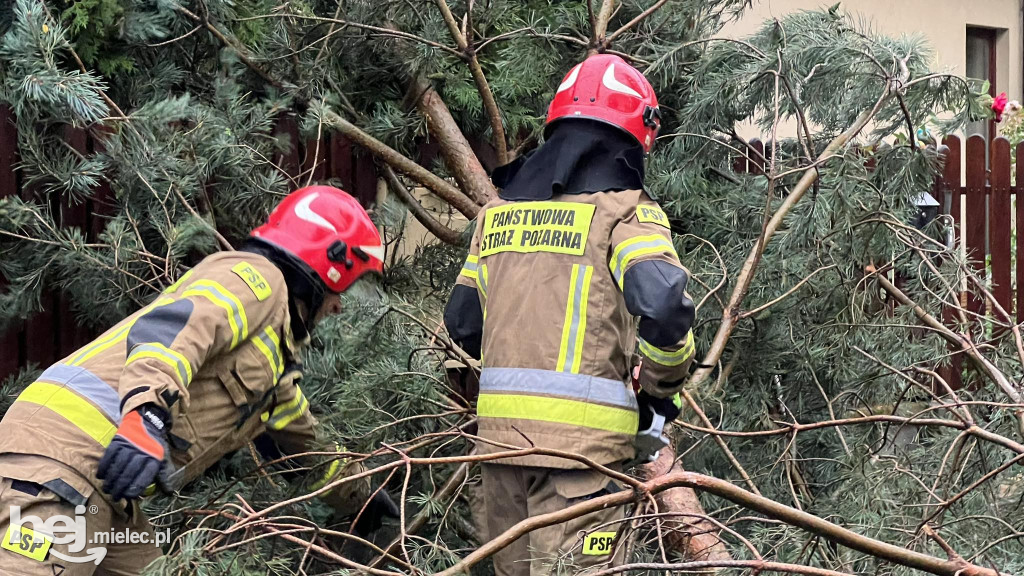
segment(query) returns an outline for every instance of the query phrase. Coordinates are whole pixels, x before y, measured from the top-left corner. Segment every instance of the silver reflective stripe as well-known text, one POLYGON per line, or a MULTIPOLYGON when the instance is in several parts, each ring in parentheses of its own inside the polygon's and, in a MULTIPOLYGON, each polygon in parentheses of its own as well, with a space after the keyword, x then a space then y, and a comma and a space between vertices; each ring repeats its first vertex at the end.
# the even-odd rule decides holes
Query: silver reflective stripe
POLYGON ((283 371, 283 364, 280 358, 280 351, 276 342, 264 331, 257 336, 267 347, 271 352, 273 359, 274 365, 271 367, 276 376, 279 372, 283 371))
POLYGON ((571 306, 572 310, 568 336, 564 343, 565 348, 563 352, 565 357, 564 361, 557 367, 563 372, 574 372, 573 367, 577 362, 577 353, 582 354, 582 347, 578 346, 578 339, 582 337, 579 332, 581 317, 581 309, 584 309, 586 304, 583 293, 587 280, 587 272, 590 267, 576 264, 573 268, 576 268, 574 277, 576 281, 572 287, 571 306))
POLYGON ((190 380, 191 368, 180 358, 169 352, 173 352, 168 348, 157 345, 149 344, 140 344, 133 348, 130 353, 128 358, 128 362, 132 361, 132 357, 141 352, 150 352, 160 357, 165 363, 169 362, 173 363, 177 372, 179 380, 182 386, 188 386, 190 380))
POLYGON ((226 297, 218 290, 210 286, 199 284, 198 283, 190 286, 185 294, 197 293, 208 294, 212 299, 225 305, 232 311, 234 324, 240 332, 239 340, 244 339, 247 335, 243 327, 244 327, 242 312, 232 299, 226 297))
POLYGON ((56 364, 47 369, 37 380, 54 384, 66 386, 98 407, 114 424, 119 425, 121 420, 120 407, 120 398, 116 391, 108 384, 87 370, 83 368, 61 364, 56 364))
POLYGON ((624 382, 581 374, 574 374, 537 369, 513 368, 484 368, 481 373, 480 384, 480 391, 488 393, 540 394, 551 395, 587 402, 629 409, 634 411, 638 408, 634 393, 624 382))
POLYGON ((471 262, 467 260, 463 265, 463 269, 469 271, 474 272, 478 270, 478 263, 476 262, 471 262))

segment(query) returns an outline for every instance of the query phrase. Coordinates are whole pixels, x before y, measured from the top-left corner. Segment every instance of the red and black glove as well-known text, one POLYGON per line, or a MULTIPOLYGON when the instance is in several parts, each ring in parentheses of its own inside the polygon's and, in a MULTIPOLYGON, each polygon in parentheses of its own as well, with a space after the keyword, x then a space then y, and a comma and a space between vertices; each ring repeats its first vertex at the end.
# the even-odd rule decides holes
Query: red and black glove
POLYGON ((138 498, 146 488, 158 480, 166 468, 168 415, 161 408, 147 403, 124 416, 116 434, 100 461, 97 476, 103 483, 102 490, 111 496, 114 500, 138 498))

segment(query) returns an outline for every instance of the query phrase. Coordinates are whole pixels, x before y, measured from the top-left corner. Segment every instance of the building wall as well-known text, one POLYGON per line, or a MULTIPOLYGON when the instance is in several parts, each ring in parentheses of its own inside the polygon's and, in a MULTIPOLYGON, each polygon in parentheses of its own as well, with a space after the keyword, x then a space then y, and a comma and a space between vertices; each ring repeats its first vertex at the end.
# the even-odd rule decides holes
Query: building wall
MULTIPOLYGON (((844 0, 841 6, 848 14, 867 19, 879 32, 892 35, 907 34, 920 34, 926 37, 935 55, 935 70, 965 75, 967 67, 966 44, 968 26, 973 26, 997 29, 997 47, 996 92, 1008 92, 1010 99, 1024 100, 1024 38, 1022 34, 1022 7, 1024 0, 844 0)), ((739 21, 728 24, 721 34, 728 37, 741 37, 754 32, 767 20, 784 15, 792 11, 825 8, 833 4, 834 0, 753 0, 753 7, 745 12, 739 21)))

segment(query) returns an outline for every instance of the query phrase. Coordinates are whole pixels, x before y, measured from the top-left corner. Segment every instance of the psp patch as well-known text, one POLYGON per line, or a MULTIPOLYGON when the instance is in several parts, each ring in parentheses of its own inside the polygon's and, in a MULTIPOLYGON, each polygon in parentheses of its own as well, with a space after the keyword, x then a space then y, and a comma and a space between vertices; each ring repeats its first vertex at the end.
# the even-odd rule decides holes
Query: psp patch
POLYGON ((584 555, 608 555, 612 553, 616 536, 616 532, 594 532, 585 537, 582 551, 584 555))
POLYGON ((243 261, 233 266, 232 271, 242 279, 250 288, 259 301, 263 301, 271 295, 272 291, 268 283, 260 272, 247 262, 243 261))
POLYGON ((52 537, 23 526, 17 526, 12 524, 8 528, 0 547, 26 557, 40 562, 44 561, 52 543, 52 537))
POLYGON ((662 226, 666 228, 670 228, 670 223, 666 213, 658 206, 643 205, 639 205, 636 209, 636 215, 639 221, 643 223, 653 223, 662 226))

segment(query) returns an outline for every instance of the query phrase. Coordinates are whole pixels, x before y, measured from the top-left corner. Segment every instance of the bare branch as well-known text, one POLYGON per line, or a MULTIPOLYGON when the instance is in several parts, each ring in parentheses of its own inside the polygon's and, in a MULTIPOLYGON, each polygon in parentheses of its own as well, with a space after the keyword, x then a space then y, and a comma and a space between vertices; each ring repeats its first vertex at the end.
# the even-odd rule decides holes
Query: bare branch
POLYGON ((458 231, 452 230, 434 218, 412 194, 405 186, 391 167, 386 165, 383 169, 384 175, 390 187, 402 200, 416 219, 432 234, 447 244, 456 245, 460 243, 461 235, 458 231))
POLYGON ((626 32, 647 18, 666 4, 669 0, 658 0, 657 2, 630 21, 608 36, 606 40, 606 45, 610 45, 617 37, 626 32))

